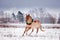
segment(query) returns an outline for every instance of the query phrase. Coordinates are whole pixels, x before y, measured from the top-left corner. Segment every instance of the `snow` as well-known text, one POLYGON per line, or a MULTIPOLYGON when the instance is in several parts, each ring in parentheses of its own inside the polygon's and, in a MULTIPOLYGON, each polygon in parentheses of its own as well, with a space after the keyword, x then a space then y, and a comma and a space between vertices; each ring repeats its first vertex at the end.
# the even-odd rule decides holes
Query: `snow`
POLYGON ((50 13, 53 17, 57 18, 59 13, 60 13, 60 9, 56 9, 46 8, 41 8, 38 7, 34 8, 18 8, 20 9, 16 8, 12 8, 5 10, 3 10, 3 12, 11 15, 14 11, 15 14, 16 16, 19 10, 23 13, 25 14, 23 15, 28 14, 30 13, 34 18, 35 13, 37 17, 37 15, 40 16, 41 11, 43 11, 45 13, 50 13), (41 10, 41 9, 42 9, 42 10, 41 10), (37 13, 38 13, 38 14, 37 14, 37 13))
MULTIPOLYGON (((5 27, 7 28, 0 28, 0 40, 59 40, 60 38, 60 29, 48 29, 44 28, 45 32, 43 32, 39 30, 38 34, 36 34, 36 28, 34 31, 31 35, 28 35, 22 36, 23 33, 25 29, 25 27, 23 28, 18 27, 20 28, 9 28, 5 27)), ((30 29, 28 32, 28 34, 32 31, 30 29)), ((46 26, 48 24, 45 24, 45 28, 46 26)), ((48 26, 50 26, 54 25, 52 24, 50 25, 48 26)), ((44 26, 43 23, 42 25, 44 26)), ((59 26, 59 24, 57 25, 58 26, 59 26)), ((55 26, 56 26, 56 25, 55 25, 55 26)))

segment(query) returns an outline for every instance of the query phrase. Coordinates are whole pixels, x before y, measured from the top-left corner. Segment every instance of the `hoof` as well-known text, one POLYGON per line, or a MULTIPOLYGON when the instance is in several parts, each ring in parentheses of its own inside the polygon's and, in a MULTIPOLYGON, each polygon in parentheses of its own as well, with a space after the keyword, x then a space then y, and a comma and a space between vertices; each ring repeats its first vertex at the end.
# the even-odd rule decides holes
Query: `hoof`
POLYGON ((24 36, 23 34, 22 36, 24 36))
POLYGON ((45 32, 45 30, 40 30, 43 32, 45 32))

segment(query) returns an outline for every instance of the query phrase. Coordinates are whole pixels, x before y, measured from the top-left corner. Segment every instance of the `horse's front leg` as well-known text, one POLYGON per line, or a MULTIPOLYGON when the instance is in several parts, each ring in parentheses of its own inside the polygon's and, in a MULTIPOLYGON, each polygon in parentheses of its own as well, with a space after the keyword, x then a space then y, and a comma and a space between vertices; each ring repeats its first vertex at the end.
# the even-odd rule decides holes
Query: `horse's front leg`
POLYGON ((27 32, 32 28, 30 27, 26 27, 24 32, 22 36, 24 36, 25 32, 27 35, 27 32))

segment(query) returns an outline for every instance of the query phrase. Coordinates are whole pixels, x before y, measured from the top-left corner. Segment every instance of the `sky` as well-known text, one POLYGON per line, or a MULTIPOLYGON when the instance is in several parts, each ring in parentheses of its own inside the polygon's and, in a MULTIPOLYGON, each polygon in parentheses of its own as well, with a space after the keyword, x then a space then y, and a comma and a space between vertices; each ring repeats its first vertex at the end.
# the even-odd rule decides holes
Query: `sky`
POLYGON ((36 7, 49 8, 60 8, 60 0, 0 0, 0 9, 5 9, 17 7, 15 8, 29 8, 36 7))

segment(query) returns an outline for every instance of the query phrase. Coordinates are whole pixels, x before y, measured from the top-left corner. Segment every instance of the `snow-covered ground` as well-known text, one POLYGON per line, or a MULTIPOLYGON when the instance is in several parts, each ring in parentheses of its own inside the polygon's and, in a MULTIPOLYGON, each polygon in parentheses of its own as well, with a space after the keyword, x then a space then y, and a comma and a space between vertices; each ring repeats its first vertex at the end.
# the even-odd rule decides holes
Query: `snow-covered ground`
MULTIPOLYGON (((53 29, 49 28, 51 29, 45 28, 46 26, 43 28, 45 31, 46 32, 43 32, 39 30, 38 34, 36 34, 36 30, 35 28, 34 32, 30 35, 26 35, 22 37, 22 35, 25 29, 25 27, 21 28, 20 27, 16 28, 10 27, 12 28, 6 28, 8 27, 4 28, 0 28, 0 40, 60 40, 60 29, 55 29, 51 28, 53 29)), ((32 31, 30 29, 28 32, 28 34, 32 31)), ((49 25, 49 26, 53 26, 51 25, 53 24, 49 25)), ((44 26, 43 23, 42 25, 44 26)), ((46 23, 46 25, 47 25, 47 24, 46 23)), ((55 26, 56 26, 56 25, 55 24, 55 26)), ((59 26, 59 25, 58 24, 58 26, 59 26)))

